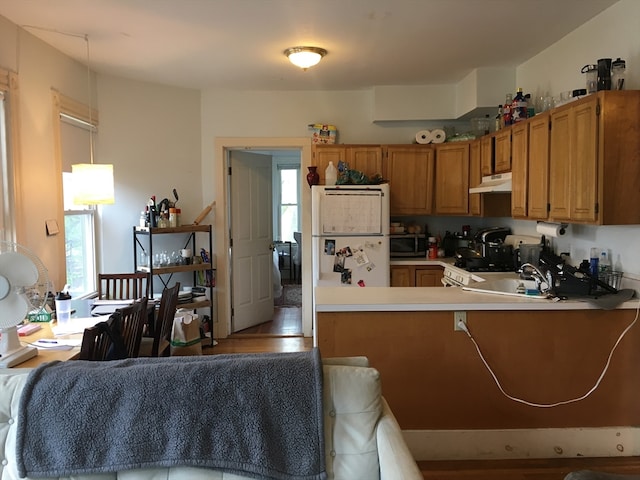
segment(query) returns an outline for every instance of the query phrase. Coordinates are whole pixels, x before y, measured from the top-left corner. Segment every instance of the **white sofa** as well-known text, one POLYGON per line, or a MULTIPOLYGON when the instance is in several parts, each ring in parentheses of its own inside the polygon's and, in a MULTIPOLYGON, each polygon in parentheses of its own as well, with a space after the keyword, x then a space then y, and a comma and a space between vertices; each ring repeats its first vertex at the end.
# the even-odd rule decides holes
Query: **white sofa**
MULTIPOLYGON (((345 359, 323 359, 323 397, 326 462, 327 478, 347 480, 423 480, 422 476, 406 445, 397 422, 382 395, 378 370, 368 367, 366 357, 353 357, 345 359)), ((18 411, 22 389, 30 370, 26 369, 0 370, 0 480, 19 480, 15 452, 18 411)), ((158 479, 177 480, 242 480, 248 478, 220 471, 186 467, 139 469, 106 474, 76 475, 73 480, 109 480, 114 479, 131 480, 135 479, 148 480, 158 479)))

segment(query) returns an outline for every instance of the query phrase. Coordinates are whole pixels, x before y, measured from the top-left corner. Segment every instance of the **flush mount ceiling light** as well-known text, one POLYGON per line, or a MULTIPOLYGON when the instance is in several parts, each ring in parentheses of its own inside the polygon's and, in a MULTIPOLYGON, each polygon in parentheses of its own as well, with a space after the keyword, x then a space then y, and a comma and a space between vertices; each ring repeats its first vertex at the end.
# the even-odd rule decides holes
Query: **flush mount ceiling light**
POLYGON ((292 64, 296 65, 304 70, 319 63, 322 58, 327 54, 327 50, 317 47, 299 46, 297 47, 292 47, 285 50, 284 53, 288 58, 292 64))

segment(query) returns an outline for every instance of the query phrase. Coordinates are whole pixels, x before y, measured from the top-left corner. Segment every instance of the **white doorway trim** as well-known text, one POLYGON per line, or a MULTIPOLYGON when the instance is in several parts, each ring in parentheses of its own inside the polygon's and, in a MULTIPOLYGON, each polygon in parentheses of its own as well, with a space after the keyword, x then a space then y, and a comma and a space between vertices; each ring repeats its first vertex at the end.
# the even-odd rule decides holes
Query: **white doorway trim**
MULTIPOLYGON (((260 138, 218 137, 215 141, 215 199, 217 207, 213 218, 217 269, 216 273, 217 321, 214 325, 214 337, 219 338, 229 337, 231 329, 230 249, 229 244, 230 220, 230 211, 228 203, 227 160, 229 150, 296 150, 300 152, 301 175, 301 217, 303 238, 310 238, 311 233, 310 210, 310 189, 306 187, 306 176, 307 166, 311 165, 311 139, 307 137, 260 138)), ((310 262, 310 254, 311 242, 303 242, 301 274, 302 284, 302 328, 304 337, 312 337, 312 296, 310 262)))

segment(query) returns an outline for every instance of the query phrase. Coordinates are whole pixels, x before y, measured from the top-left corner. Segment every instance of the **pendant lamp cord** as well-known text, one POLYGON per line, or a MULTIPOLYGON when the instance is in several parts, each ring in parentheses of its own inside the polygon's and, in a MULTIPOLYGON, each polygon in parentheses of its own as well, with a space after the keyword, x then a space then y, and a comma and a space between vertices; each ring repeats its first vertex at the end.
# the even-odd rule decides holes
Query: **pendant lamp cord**
POLYGON ((92 96, 91 81, 90 58, 90 53, 89 38, 88 34, 84 34, 84 38, 86 42, 87 64, 87 81, 89 97, 88 104, 89 102, 89 116, 90 130, 89 134, 90 146, 90 162, 93 166, 94 160, 94 153, 93 130, 94 126, 92 120, 92 96))

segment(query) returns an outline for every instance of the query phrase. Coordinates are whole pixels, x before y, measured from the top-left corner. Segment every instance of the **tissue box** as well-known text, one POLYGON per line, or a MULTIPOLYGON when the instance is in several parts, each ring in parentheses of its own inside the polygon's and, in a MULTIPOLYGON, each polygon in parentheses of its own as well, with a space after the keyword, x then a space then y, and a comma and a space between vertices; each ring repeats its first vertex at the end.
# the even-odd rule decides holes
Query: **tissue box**
POLYGON ((309 126, 312 130, 312 143, 317 144, 336 144, 337 129, 334 125, 316 124, 309 124, 309 126))

